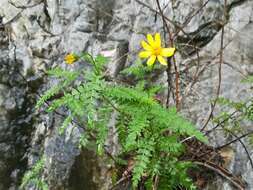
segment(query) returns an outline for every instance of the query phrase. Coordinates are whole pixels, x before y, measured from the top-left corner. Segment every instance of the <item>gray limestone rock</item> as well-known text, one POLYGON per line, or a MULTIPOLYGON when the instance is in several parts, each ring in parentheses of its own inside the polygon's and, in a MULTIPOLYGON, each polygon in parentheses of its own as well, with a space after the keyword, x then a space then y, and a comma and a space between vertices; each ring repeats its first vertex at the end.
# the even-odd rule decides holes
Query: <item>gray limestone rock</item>
MULTIPOLYGON (((57 130, 62 119, 53 114, 48 116, 42 112, 34 110, 34 106, 39 94, 49 87, 53 82, 46 79, 41 71, 57 65, 67 67, 62 60, 66 53, 88 51, 93 54, 98 54, 102 51, 115 50, 112 63, 108 67, 112 76, 116 76, 124 67, 132 65, 140 48, 140 40, 144 39, 146 34, 164 31, 161 17, 154 12, 157 8, 155 0, 141 1, 154 9, 152 10, 134 0, 46 0, 42 1, 36 0, 25 1, 19 0, 0 0, 0 7, 0 166, 0 190, 16 189, 24 172, 30 168, 43 152, 46 157, 46 168, 43 176, 48 180, 50 189, 80 190, 84 188, 91 189, 108 189, 111 182, 105 174, 110 168, 110 164, 98 158, 89 151, 80 151, 76 145, 80 136, 81 130, 70 125, 65 135, 60 136, 57 130), (79 180, 83 180, 78 186, 79 180)), ((201 11, 195 12, 207 2, 203 0, 161 0, 160 3, 165 15, 180 26, 184 25, 184 32, 180 31, 176 42, 179 47, 184 47, 176 54, 179 69, 183 71, 187 68, 189 72, 181 76, 182 87, 187 87, 196 68, 197 55, 193 45, 199 45, 200 53, 201 67, 207 67, 189 93, 187 89, 181 91, 182 95, 188 95, 182 99, 184 114, 200 127, 205 121, 210 110, 210 100, 215 97, 218 78, 217 65, 218 59, 216 55, 219 51, 223 13, 223 1, 217 0, 210 0, 201 11), (188 19, 193 15, 195 15, 192 19, 188 19)), ((227 46, 224 51, 224 63, 222 67, 222 76, 221 95, 234 100, 244 100, 251 95, 247 85, 240 82, 245 76, 253 73, 253 23, 253 2, 249 0, 228 0, 228 18, 225 28, 224 42, 227 46)), ((253 189, 253 172, 248 160, 240 144, 233 144, 234 156, 228 168, 248 182, 248 190, 253 189)), ((224 180, 219 179, 214 185, 210 185, 206 189, 230 190, 234 188, 224 180)), ((220 133, 213 133, 210 138, 213 145, 219 145, 230 140, 222 137, 220 133)), ((167 83, 164 73, 159 76, 159 83, 167 83)), ((74 67, 82 67, 86 65, 78 64, 74 67)), ((115 143, 115 139, 109 139, 109 142, 115 143)), ((253 158, 253 149, 250 149, 250 153, 253 158)), ((169 26, 177 30, 173 25, 169 26)), ((211 123, 208 128, 212 127, 211 123)))

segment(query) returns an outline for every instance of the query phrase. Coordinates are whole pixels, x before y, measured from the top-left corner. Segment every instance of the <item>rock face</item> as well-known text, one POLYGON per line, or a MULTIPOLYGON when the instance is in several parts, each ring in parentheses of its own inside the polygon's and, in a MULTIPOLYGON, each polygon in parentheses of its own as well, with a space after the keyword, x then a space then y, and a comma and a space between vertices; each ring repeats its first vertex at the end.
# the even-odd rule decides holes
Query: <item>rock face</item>
MULTIPOLYGON (((90 152, 80 152, 76 145, 80 134, 79 130, 70 125, 64 137, 58 134, 57 129, 61 118, 33 110, 39 94, 49 87, 53 81, 47 81, 42 71, 57 65, 71 69, 72 66, 66 66, 62 59, 66 53, 87 51, 93 54, 97 54, 102 50, 108 50, 115 49, 114 61, 109 65, 112 75, 116 76, 121 69, 132 64, 140 48, 140 40, 145 38, 146 33, 163 32, 163 23, 161 17, 156 12, 158 8, 155 0, 142 1, 132 0, 32 0, 28 1, 18 0, 0 0, 0 140, 0 190, 17 189, 21 177, 37 159, 42 152, 46 154, 46 168, 44 175, 49 182, 50 189, 80 190, 84 188, 91 189, 107 189, 110 184, 110 179, 104 176, 110 165, 98 159, 90 152)), ((179 0, 159 0, 165 15, 179 25, 183 25, 187 20, 184 31, 180 31, 175 43, 180 47, 176 57, 178 66, 182 73, 181 78, 182 92, 182 104, 183 112, 199 126, 204 124, 210 111, 210 100, 215 98, 218 80, 218 68, 222 22, 226 20, 224 36, 224 62, 222 70, 221 96, 235 100, 244 100, 251 95, 248 87, 240 82, 244 77, 253 73, 253 4, 252 0, 228 0, 226 19, 223 15, 223 0, 193 0, 189 1, 179 0), (198 56, 200 60, 200 68, 205 68, 200 77, 190 92, 182 90, 191 82, 196 68, 198 56), (197 56, 195 46, 200 48, 197 56), (201 10, 197 11, 202 6, 201 10)), ((228 167, 233 173, 241 177, 248 183, 247 189, 253 189, 253 172, 245 153, 240 144, 234 144, 232 148, 235 152, 228 167)), ((227 182, 220 179, 214 185, 210 185, 206 189, 230 190, 234 188, 227 182)), ((222 138, 221 134, 216 133, 211 136, 212 145, 219 145, 230 140, 232 137, 222 138)), ((165 83, 166 79, 162 73, 158 80, 165 83)), ((249 149, 252 157, 253 157, 253 149, 249 149)), ((170 28, 177 30, 171 23, 170 28)), ((84 67, 78 64, 74 67, 84 67)))

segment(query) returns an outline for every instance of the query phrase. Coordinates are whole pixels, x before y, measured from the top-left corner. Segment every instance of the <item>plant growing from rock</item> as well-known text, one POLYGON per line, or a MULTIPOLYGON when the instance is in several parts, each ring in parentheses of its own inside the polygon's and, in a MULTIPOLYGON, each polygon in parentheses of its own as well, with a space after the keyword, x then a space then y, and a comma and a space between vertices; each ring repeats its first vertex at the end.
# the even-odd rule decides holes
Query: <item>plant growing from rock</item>
MULTIPOLYGON (((248 137, 248 141, 250 145, 253 145, 253 131, 243 125, 251 124, 253 120, 253 96, 248 96, 247 100, 241 101, 234 101, 230 99, 223 97, 218 98, 217 102, 218 102, 220 106, 222 106, 223 111, 220 111, 212 121, 216 126, 215 128, 207 132, 208 133, 209 133, 219 127, 221 127, 226 136, 230 135, 237 139, 241 144, 245 150, 246 153, 249 159, 252 170, 253 168, 253 162, 247 149, 245 145, 241 140, 242 137, 248 137)), ((245 78, 242 82, 242 83, 246 83, 250 85, 252 85, 253 83, 253 77, 251 76, 245 78)), ((225 147, 229 144, 225 144, 220 147, 225 147)), ((250 88, 250 90, 252 90, 252 86, 250 88)))
POLYGON ((31 185, 31 184, 35 186, 38 189, 45 190, 49 190, 48 186, 44 179, 43 179, 40 177, 43 171, 44 167, 44 162, 45 160, 43 156, 41 159, 37 161, 35 165, 33 166, 31 170, 26 173, 23 178, 22 181, 20 188, 23 189, 27 186, 31 185))
MULTIPOLYGON (((36 107, 38 108, 46 104, 48 112, 56 112, 59 108, 63 108, 68 111, 61 127, 59 125, 59 132, 63 133, 70 123, 77 127, 82 128, 83 132, 80 139, 79 147, 96 146, 97 154, 101 156, 108 154, 116 162, 121 159, 120 155, 128 155, 132 161, 132 165, 125 176, 123 176, 123 180, 131 179, 133 187, 136 188, 142 184, 149 189, 174 189, 179 188, 196 189, 187 173, 188 168, 192 166, 191 162, 179 160, 185 150, 182 138, 189 137, 193 137, 202 142, 208 141, 201 132, 193 125, 179 114, 175 107, 165 108, 156 96, 162 88, 161 86, 152 84, 146 76, 152 73, 156 59, 163 65, 167 66, 167 61, 162 57, 172 57, 176 48, 161 48, 160 34, 156 34, 154 39, 149 33, 148 38, 149 44, 142 40, 142 45, 146 51, 140 53, 141 58, 149 58, 147 62, 147 66, 138 61, 131 67, 126 69, 121 73, 124 75, 130 75, 136 78, 136 84, 132 85, 123 82, 119 83, 105 75, 105 68, 109 60, 101 55, 94 57, 87 53, 79 55, 71 54, 65 57, 65 61, 70 65, 79 60, 88 63, 91 67, 76 71, 72 71, 58 67, 48 71, 48 75, 58 79, 58 83, 47 91, 39 100, 36 107), (119 158, 114 158, 107 149, 106 142, 109 133, 108 124, 113 112, 117 114, 117 120, 116 127, 121 147, 119 158), (55 96, 60 93, 61 97, 55 96)), ((25 175, 23 185, 29 184, 28 181, 34 179, 35 174, 40 174, 36 171, 25 175)))

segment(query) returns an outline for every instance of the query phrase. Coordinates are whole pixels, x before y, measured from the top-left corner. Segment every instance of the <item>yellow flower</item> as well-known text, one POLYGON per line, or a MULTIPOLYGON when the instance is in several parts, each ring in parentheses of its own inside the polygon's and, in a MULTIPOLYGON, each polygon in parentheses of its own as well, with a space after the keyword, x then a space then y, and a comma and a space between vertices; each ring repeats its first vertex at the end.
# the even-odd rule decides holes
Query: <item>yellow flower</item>
POLYGON ((175 48, 162 48, 161 45, 161 38, 159 33, 156 33, 154 39, 153 36, 151 34, 147 34, 147 42, 143 40, 142 42, 141 40, 141 44, 145 51, 141 51, 139 54, 139 57, 143 59, 144 58, 148 58, 147 63, 148 66, 151 66, 155 63, 156 59, 163 65, 167 65, 168 64, 165 58, 163 57, 169 57, 173 56, 175 52, 175 48))
POLYGON ((68 64, 72 64, 80 59, 79 58, 77 55, 71 54, 69 54, 65 56, 64 61, 68 64))

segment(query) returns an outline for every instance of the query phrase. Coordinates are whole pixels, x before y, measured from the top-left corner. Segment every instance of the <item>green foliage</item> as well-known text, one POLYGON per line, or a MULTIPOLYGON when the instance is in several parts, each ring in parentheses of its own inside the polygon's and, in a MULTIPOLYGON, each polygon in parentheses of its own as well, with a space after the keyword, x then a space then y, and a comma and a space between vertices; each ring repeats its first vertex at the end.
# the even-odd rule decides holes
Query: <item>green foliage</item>
MULTIPOLYGON (((68 113, 59 131, 62 134, 71 122, 76 125, 85 129, 80 139, 79 148, 83 147, 90 143, 96 144, 96 147, 98 155, 103 155, 105 142, 108 137, 108 124, 113 112, 115 112, 117 122, 116 125, 122 148, 122 154, 129 155, 134 159, 134 166, 132 176, 133 186, 136 187, 145 175, 147 183, 151 181, 153 177, 157 175, 161 177, 161 182, 158 186, 162 189, 172 189, 178 187, 184 187, 188 189, 195 189, 188 177, 186 172, 191 164, 178 160, 179 156, 184 152, 184 145, 180 142, 182 137, 192 136, 203 142, 207 142, 207 140, 199 130, 193 125, 178 114, 174 106, 168 109, 163 107, 155 98, 158 91, 162 89, 160 86, 151 86, 144 77, 153 70, 144 66, 139 61, 135 66, 128 68, 121 73, 125 75, 133 75, 138 79, 136 85, 130 86, 115 83, 110 81, 106 81, 104 75, 104 66, 108 60, 100 55, 94 58, 90 55, 85 53, 80 57, 92 65, 90 70, 83 70, 79 72, 64 70, 56 68, 47 73, 58 79, 58 84, 50 89, 42 96, 38 102, 37 107, 42 106, 43 104, 47 106, 47 111, 51 112, 55 111, 59 108, 64 108, 68 113), (64 95, 54 99, 49 103, 50 98, 60 92, 64 95), (74 83, 78 78, 79 82, 74 83)), ((115 159, 120 160, 120 158, 115 159)))
POLYGON ((249 142, 252 146, 253 144, 253 134, 249 135, 249 142))
POLYGON ((63 122, 61 127, 59 128, 59 132, 61 135, 64 134, 65 131, 68 126, 71 122, 72 120, 72 116, 70 115, 68 116, 67 116, 63 122))
POLYGON ((149 165, 151 161, 152 155, 155 151, 154 147, 155 143, 153 138, 149 139, 141 139, 138 143, 138 145, 136 149, 136 158, 135 156, 136 161, 135 168, 134 166, 133 173, 133 179, 132 177, 134 187, 138 187, 137 186, 143 174, 147 172, 149 165))
POLYGON ((88 142, 89 141, 86 133, 82 134, 79 140, 79 149, 81 149, 83 147, 87 146, 88 142))
POLYGON ((45 190, 49 190, 49 189, 46 183, 43 179, 40 178, 40 176, 43 170, 44 166, 44 157, 41 158, 41 159, 37 161, 37 163, 33 166, 31 170, 30 170, 26 173, 25 174, 22 180, 22 182, 20 188, 23 189, 27 186, 29 185, 33 185, 38 189, 45 190))
MULTIPOLYGON (((229 135, 232 133, 231 132, 236 134, 238 137, 241 132, 241 134, 248 133, 247 128, 243 127, 245 123, 252 123, 253 119, 253 98, 252 96, 247 99, 249 100, 241 101, 233 101, 229 99, 222 97, 219 98, 217 102, 223 107, 223 109, 213 120, 213 122, 217 124, 222 123, 225 134, 225 135, 229 135)), ((253 76, 249 76, 241 82, 246 83, 247 83, 251 86, 253 83, 253 76)), ((250 144, 253 145, 253 135, 249 135, 248 138, 250 144)))
POLYGON ((167 160, 167 161, 169 164, 164 165, 165 169, 164 169, 162 174, 161 175, 161 182, 158 189, 164 190, 169 189, 177 189, 177 187, 186 188, 184 189, 191 190, 195 190, 196 188, 193 184, 191 179, 188 177, 187 172, 188 168, 192 166, 193 165, 189 162, 178 162, 177 158, 173 160, 167 160))
POLYGON ((60 81, 56 85, 52 87, 41 97, 37 103, 36 108, 38 108, 42 106, 45 102, 54 96, 58 93, 62 91, 64 91, 65 87, 69 86, 79 75, 79 72, 74 71, 70 71, 64 70, 58 67, 57 67, 53 69, 48 71, 47 73, 52 76, 59 78, 60 78, 60 81))
POLYGON ((241 81, 245 83, 249 83, 253 84, 253 75, 247 77, 243 80, 241 81))
POLYGON ((153 178, 155 175, 159 175, 159 181, 158 188, 159 190, 178 189, 196 190, 196 188, 191 179, 188 177, 187 170, 193 166, 190 162, 184 162, 182 161, 180 162, 175 158, 172 159, 167 157, 158 157, 153 161, 157 164, 150 164, 155 167, 157 168, 152 168, 153 171, 155 171, 152 176, 152 178, 150 178, 146 181, 145 186, 146 184, 147 189, 152 189, 153 178))
POLYGON ((134 63, 136 64, 132 66, 127 68, 120 72, 123 74, 128 75, 133 75, 139 78, 139 79, 143 79, 146 73, 150 73, 152 70, 152 68, 151 67, 147 67, 143 65, 140 59, 139 59, 134 63))

